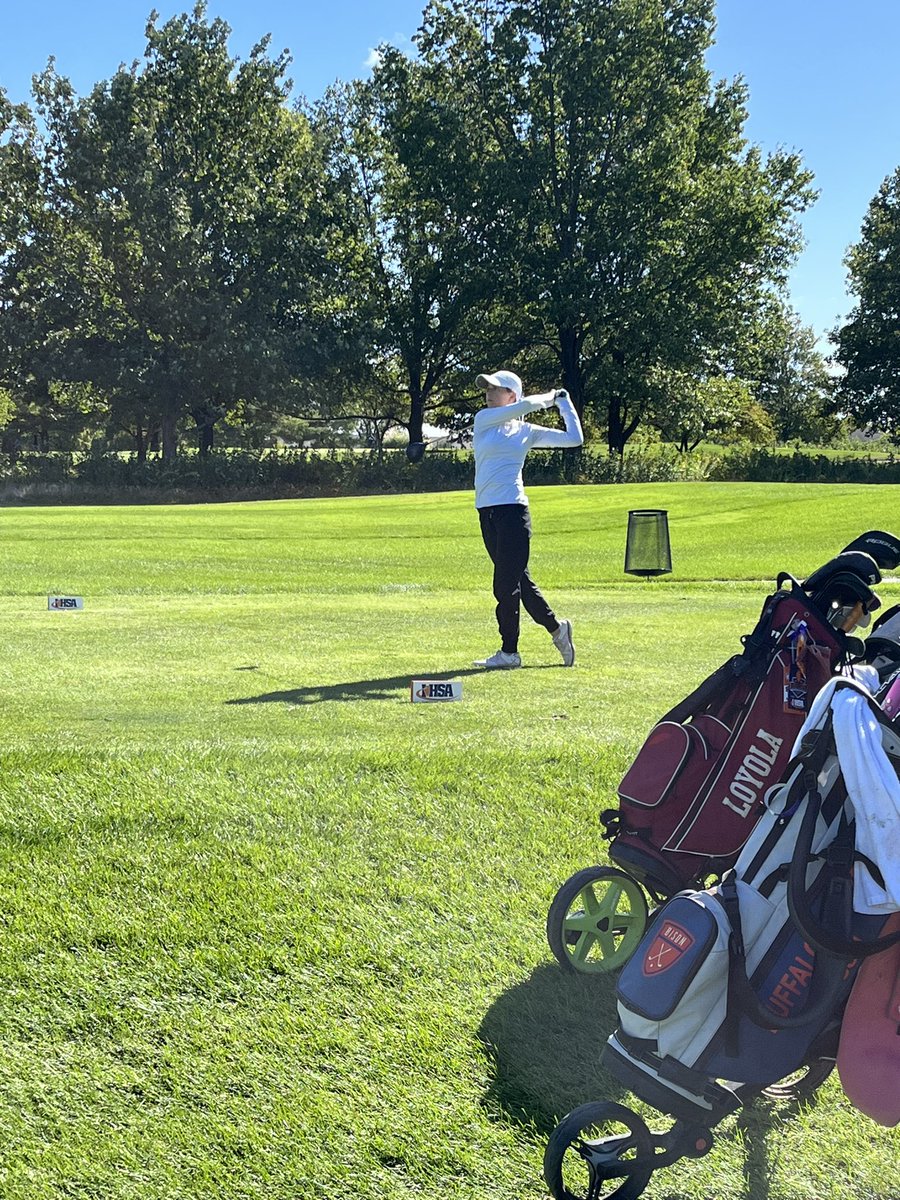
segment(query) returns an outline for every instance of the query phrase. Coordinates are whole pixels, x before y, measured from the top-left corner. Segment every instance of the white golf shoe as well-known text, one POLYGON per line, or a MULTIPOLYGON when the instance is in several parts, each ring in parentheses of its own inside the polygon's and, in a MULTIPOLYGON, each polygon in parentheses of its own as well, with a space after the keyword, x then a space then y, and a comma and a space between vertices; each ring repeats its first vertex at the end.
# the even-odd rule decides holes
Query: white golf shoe
POLYGON ((567 619, 560 619, 558 630, 552 635, 552 639, 562 658, 564 666, 571 667, 575 660, 575 649, 572 634, 572 621, 567 619))
POLYGON ((473 663, 476 667, 480 667, 486 670, 496 670, 501 669, 505 670, 514 669, 521 667, 521 656, 517 653, 509 653, 505 652, 501 649, 491 656, 482 660, 477 660, 473 663))

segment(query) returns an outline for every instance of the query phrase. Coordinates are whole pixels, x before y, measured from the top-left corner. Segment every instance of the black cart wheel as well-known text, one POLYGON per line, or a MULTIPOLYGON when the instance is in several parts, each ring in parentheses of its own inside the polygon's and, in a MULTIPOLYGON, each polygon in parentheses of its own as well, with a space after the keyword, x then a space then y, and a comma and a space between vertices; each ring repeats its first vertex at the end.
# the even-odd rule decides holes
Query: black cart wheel
POLYGON ((826 1080, 834 1069, 835 1059, 821 1058, 806 1064, 791 1075, 763 1089, 762 1094, 768 1098, 776 1100, 799 1101, 809 1098, 826 1080))
POLYGON ((624 1106, 613 1103, 597 1102, 580 1106, 562 1119, 550 1137, 544 1156, 544 1178, 555 1200, 636 1200, 645 1189, 653 1172, 653 1167, 643 1167, 639 1171, 629 1170, 629 1163, 640 1157, 650 1157, 653 1151, 650 1131, 639 1116, 624 1106))
POLYGON ((600 973, 618 969, 630 958, 644 933, 648 916, 647 902, 641 886, 627 873, 615 868, 595 866, 578 871, 560 887, 549 909, 547 919, 547 939, 554 956, 563 968, 571 972, 600 973))

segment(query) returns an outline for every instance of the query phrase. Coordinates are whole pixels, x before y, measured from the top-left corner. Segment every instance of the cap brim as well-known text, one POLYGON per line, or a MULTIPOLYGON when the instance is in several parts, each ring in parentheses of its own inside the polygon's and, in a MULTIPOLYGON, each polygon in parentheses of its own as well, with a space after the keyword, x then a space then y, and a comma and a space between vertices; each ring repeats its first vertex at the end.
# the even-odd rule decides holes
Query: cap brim
POLYGON ((496 375, 491 375, 479 374, 475 379, 476 386, 483 388, 494 387, 500 387, 504 386, 496 375))

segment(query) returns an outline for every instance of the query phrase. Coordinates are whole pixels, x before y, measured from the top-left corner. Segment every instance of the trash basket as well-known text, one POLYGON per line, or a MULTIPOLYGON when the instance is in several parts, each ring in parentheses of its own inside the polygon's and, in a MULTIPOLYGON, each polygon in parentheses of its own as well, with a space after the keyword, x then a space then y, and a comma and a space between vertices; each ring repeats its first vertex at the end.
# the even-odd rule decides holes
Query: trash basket
POLYGON ((631 510, 628 515, 628 521, 624 569, 626 573, 648 577, 671 572, 672 566, 667 514, 667 510, 631 510))

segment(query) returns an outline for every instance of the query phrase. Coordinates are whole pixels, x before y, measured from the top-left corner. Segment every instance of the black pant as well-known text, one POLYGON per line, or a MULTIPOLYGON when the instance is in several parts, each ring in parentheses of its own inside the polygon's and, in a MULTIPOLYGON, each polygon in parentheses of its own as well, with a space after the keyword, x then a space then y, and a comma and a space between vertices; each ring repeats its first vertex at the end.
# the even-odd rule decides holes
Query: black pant
POLYGON ((496 615, 504 653, 517 653, 520 624, 520 600, 533 621, 554 633, 560 624, 528 572, 531 530, 530 512, 527 505, 507 504, 478 509, 483 541, 493 564, 493 593, 496 600, 496 615))

